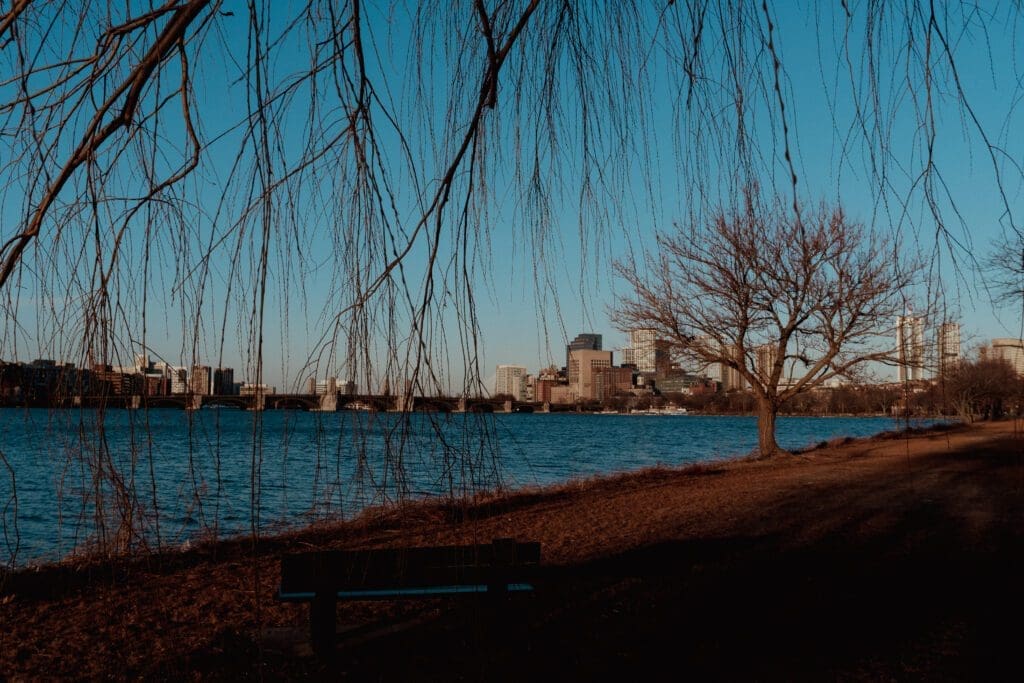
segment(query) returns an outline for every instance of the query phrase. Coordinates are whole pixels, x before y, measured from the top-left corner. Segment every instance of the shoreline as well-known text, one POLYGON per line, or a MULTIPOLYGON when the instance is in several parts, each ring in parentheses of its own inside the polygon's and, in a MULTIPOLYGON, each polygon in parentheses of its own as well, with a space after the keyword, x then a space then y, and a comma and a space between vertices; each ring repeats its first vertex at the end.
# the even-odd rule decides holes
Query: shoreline
POLYGON ((472 667, 484 661, 504 662, 510 679, 541 671, 588 677, 628 664, 640 672, 661 662, 664 634, 686 634, 682 670, 701 675, 750 675, 730 649, 729 643, 775 667, 778 677, 908 675, 906 638, 941 650, 920 669, 933 674, 972 668, 992 653, 971 635, 982 626, 969 606, 997 588, 1006 610, 1020 608, 1020 591, 1003 574, 1020 565, 1024 515, 1019 424, 1002 422, 865 438, 768 460, 737 459, 681 468, 658 468, 488 496, 466 504, 414 503, 396 510, 371 510, 352 521, 262 538, 255 554, 248 537, 139 559, 48 565, 16 572, 0 591, 0 676, 173 676, 194 672, 223 678, 262 672, 276 679, 330 672, 303 650, 305 608, 274 602, 279 555, 288 550, 472 542, 503 536, 542 542, 542 560, 559 589, 530 603, 533 627, 511 648, 487 641, 460 660, 433 636, 474 637, 459 630, 466 617, 447 605, 355 603, 343 607, 346 619, 367 624, 411 611, 431 616, 414 638, 398 634, 353 647, 342 669, 357 677, 380 670, 387 679, 412 672, 382 653, 393 647, 411 648, 425 678, 442 678, 454 667, 472 679, 472 667), (916 606, 916 583, 942 585, 954 627, 954 643, 903 609, 910 595, 916 606), (908 620, 899 636, 864 645, 871 657, 854 659, 830 632, 870 641, 871 627, 857 606, 860 602, 908 620), (807 672, 771 634, 778 628, 819 648, 807 672), (796 621, 771 608, 778 594, 785 597, 796 621), (238 656, 262 651, 260 668, 238 656), (807 633, 801 625, 809 617, 826 620, 807 633), (698 633, 683 615, 715 628, 698 633), (562 658, 549 643, 564 643, 572 656, 562 658), (772 627, 748 634, 746 620, 772 627), (824 602, 834 610, 823 615, 815 605, 824 602), (747 616, 723 621, 722 612, 747 616))
MULTIPOLYGON (((85 550, 72 551, 62 558, 50 559, 31 558, 13 568, 0 565, 0 595, 4 593, 2 583, 4 577, 16 580, 16 575, 23 572, 58 569, 65 566, 129 565, 141 560, 148 564, 170 561, 183 553, 206 550, 215 556, 218 545, 230 546, 242 543, 251 543, 252 535, 247 533, 220 536, 214 539, 186 539, 182 544, 166 545, 151 551, 141 550, 134 552, 105 555, 85 550)), ((521 492, 542 495, 546 492, 608 480, 619 480, 635 476, 642 477, 652 471, 684 472, 739 462, 760 460, 756 453, 736 453, 692 463, 677 465, 665 464, 649 465, 638 469, 573 476, 561 482, 542 484, 529 484, 501 490, 482 490, 469 497, 466 504, 473 505, 475 500, 490 500, 516 496, 521 492)), ((272 543, 277 539, 300 535, 311 529, 329 529, 351 525, 360 525, 370 518, 408 512, 420 507, 449 506, 454 503, 442 494, 425 494, 389 505, 367 507, 350 519, 334 520, 319 520, 309 523, 296 523, 283 520, 268 523, 269 528, 262 529, 259 535, 261 543, 272 543)), ((965 427, 964 423, 950 421, 883 431, 869 436, 840 436, 789 450, 792 455, 805 455, 819 449, 913 435, 956 430, 965 427)))

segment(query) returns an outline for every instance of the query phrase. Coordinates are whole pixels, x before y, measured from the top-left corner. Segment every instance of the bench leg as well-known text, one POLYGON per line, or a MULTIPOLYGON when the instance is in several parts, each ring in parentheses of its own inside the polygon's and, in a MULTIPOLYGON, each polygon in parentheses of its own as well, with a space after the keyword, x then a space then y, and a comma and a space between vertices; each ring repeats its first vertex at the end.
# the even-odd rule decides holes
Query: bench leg
POLYGON ((325 657, 334 651, 336 631, 336 596, 332 593, 323 594, 317 593, 310 605, 310 618, 311 642, 314 652, 320 657, 325 657))

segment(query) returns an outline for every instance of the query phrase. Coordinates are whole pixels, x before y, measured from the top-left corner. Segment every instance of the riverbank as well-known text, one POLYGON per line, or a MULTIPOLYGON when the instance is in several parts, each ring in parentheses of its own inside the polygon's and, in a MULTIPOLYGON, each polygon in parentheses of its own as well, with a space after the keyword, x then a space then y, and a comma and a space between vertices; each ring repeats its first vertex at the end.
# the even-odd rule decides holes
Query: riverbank
POLYGON ((0 597, 0 678, 246 676, 410 679, 655 678, 988 679, 1016 669, 1016 624, 1024 604, 1020 578, 1024 562, 1024 439, 1011 422, 831 445, 771 461, 739 461, 590 480, 548 489, 521 492, 462 508, 418 504, 400 513, 369 513, 357 522, 264 540, 254 553, 249 541, 225 543, 132 563, 87 563, 35 569, 12 577, 0 597), (339 608, 339 624, 363 629, 339 648, 340 659, 327 667, 311 657, 305 644, 306 609, 274 602, 280 554, 288 550, 487 541, 499 535, 540 541, 548 578, 545 592, 523 602, 515 629, 498 637, 470 603, 355 603, 339 608))

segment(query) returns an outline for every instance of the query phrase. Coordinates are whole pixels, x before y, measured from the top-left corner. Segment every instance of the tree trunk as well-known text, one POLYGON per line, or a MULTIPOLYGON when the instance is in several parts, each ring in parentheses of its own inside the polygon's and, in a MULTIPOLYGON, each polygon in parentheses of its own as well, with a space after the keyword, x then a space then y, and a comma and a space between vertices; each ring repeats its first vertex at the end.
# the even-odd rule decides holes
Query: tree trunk
POLYGON ((771 457, 784 451, 778 446, 775 434, 777 413, 778 408, 770 402, 765 400, 760 400, 758 406, 759 410, 758 417, 758 442, 759 454, 761 458, 771 457))

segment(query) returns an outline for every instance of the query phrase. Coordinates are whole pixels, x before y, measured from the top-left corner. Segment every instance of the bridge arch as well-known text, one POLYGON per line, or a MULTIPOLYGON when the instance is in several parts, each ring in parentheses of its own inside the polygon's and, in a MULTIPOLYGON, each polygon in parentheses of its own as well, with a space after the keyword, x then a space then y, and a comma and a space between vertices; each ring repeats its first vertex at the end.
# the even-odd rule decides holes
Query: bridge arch
POLYGON ((267 407, 278 409, 304 410, 308 411, 312 409, 319 408, 319 400, 315 398, 313 399, 296 396, 287 396, 274 399, 271 395, 266 398, 267 407))

